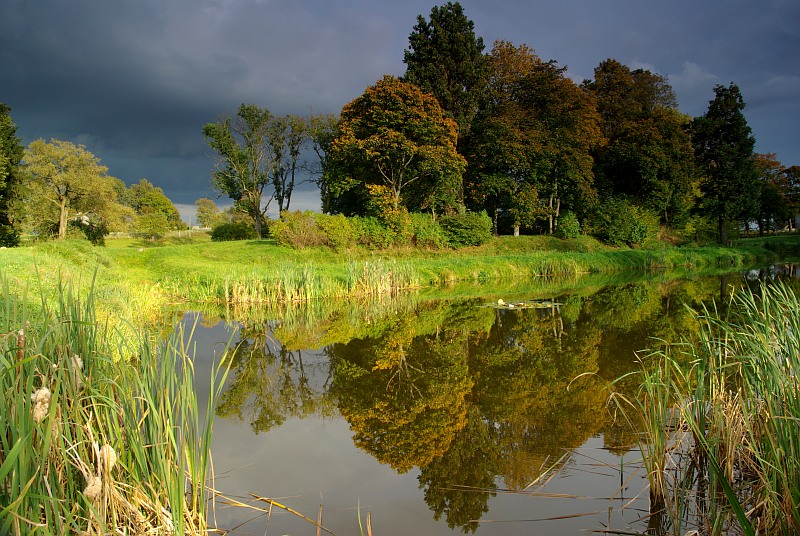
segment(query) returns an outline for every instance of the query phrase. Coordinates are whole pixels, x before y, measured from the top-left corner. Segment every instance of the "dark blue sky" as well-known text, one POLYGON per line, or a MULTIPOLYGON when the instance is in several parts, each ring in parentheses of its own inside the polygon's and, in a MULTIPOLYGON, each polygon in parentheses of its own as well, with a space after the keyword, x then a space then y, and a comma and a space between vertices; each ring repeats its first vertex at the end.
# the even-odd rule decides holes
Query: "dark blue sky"
MULTIPOLYGON (((202 137, 201 126, 235 110, 241 102, 255 103, 277 114, 335 113, 385 74, 404 74, 403 52, 418 14, 428 16, 432 6, 445 3, 415 0, 3 0, 0 4, 0 100, 12 107, 12 116, 25 145, 36 138, 56 138, 84 144, 118 177, 130 184, 144 178, 163 188, 185 215, 198 197, 211 196, 210 179, 213 159, 202 137)), ((645 68, 669 77, 683 112, 696 117, 706 111, 715 84, 737 83, 747 103, 745 114, 757 140, 758 152, 774 152, 784 165, 800 164, 797 130, 800 123, 800 3, 796 0, 679 0, 665 3, 640 0, 463 0, 462 6, 489 50, 496 38, 531 46, 542 59, 558 61, 577 82, 592 77, 594 66, 611 57, 633 68, 645 68)), ((319 208, 317 193, 310 191, 293 199, 296 209, 319 208)))

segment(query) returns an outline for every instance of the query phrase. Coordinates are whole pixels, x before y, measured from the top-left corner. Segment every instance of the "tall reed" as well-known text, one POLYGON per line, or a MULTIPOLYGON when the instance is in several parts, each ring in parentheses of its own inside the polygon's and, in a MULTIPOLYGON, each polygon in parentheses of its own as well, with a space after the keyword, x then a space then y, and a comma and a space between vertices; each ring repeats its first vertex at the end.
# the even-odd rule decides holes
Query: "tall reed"
POLYGON ((79 296, 68 286, 59 286, 59 300, 52 306, 44 299, 35 317, 26 297, 3 281, 0 328, 0 413, 5 424, 0 431, 0 534, 203 534, 206 530, 208 475, 214 404, 226 372, 218 367, 212 373, 209 406, 203 415, 194 390, 194 374, 189 342, 191 334, 179 329, 160 341, 146 333, 122 337, 97 321, 93 295, 79 296))
POLYGON ((788 284, 774 283, 734 293, 724 313, 713 307, 695 314, 700 330, 694 340, 657 351, 644 361, 641 377, 643 395, 635 401, 616 399, 629 418, 644 421, 641 448, 650 481, 652 514, 666 519, 661 533, 678 534, 691 524, 704 535, 737 532, 748 534, 800 534, 800 360, 800 301, 788 284))

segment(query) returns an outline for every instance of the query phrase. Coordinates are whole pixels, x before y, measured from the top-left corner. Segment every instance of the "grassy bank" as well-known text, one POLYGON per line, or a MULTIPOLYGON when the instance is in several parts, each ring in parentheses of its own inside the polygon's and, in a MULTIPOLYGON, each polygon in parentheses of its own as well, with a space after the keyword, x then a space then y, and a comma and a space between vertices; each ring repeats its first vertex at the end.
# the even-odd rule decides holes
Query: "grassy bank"
POLYGON ((143 330, 119 334, 97 319, 93 295, 79 296, 69 287, 57 286, 55 301, 43 300, 36 307, 5 280, 1 290, 0 325, 0 413, 5 424, 0 431, 0 534, 205 534, 207 509, 213 408, 223 377, 212 378, 207 409, 198 408, 189 345, 190 335, 178 330, 164 340, 149 337, 143 330))
POLYGON ((772 242, 744 240, 732 247, 664 247, 660 249, 619 249, 607 247, 585 236, 571 241, 545 237, 500 237, 485 245, 453 251, 435 251, 408 249, 374 252, 363 250, 335 252, 327 248, 295 249, 277 246, 269 240, 213 243, 207 240, 184 238, 164 245, 132 240, 108 241, 108 247, 94 247, 83 241, 52 242, 0 251, 0 269, 13 284, 51 294, 63 278, 85 288, 96 273, 96 297, 109 318, 123 316, 146 322, 157 322, 164 305, 177 302, 226 303, 300 302, 315 299, 367 298, 415 288, 464 283, 521 283, 543 277, 575 279, 587 274, 694 272, 729 269, 773 261, 800 253, 800 236, 791 235, 772 242))

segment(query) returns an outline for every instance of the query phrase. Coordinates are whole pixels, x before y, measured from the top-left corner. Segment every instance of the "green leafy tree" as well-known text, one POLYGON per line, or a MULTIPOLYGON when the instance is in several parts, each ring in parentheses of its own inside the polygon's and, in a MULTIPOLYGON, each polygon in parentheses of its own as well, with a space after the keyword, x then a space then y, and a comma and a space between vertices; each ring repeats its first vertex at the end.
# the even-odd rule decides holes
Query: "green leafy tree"
POLYGON ((756 216, 759 193, 754 157, 755 140, 743 114, 745 103, 738 86, 732 83, 728 86, 718 85, 714 88, 715 98, 710 102, 707 113, 692 122, 692 137, 697 161, 704 176, 701 186, 703 197, 702 211, 717 222, 720 243, 728 241, 728 225, 756 216))
POLYGON ((141 179, 138 183, 133 184, 129 189, 126 198, 127 202, 136 212, 140 217, 157 215, 161 218, 149 218, 153 221, 163 221, 164 225, 163 230, 160 234, 167 230, 176 230, 183 229, 185 226, 181 219, 178 211, 170 199, 166 196, 161 188, 154 185, 149 181, 145 179, 141 179))
POLYGON ((291 198, 295 185, 297 173, 300 167, 300 154, 308 139, 306 120, 300 116, 289 115, 285 116, 274 117, 270 124, 268 139, 273 159, 272 172, 272 180, 275 193, 275 198, 278 203, 280 212, 289 209, 291 198))
POLYGON ((16 127, 10 115, 10 107, 0 102, 0 246, 11 247, 19 245, 19 240, 21 223, 23 218, 22 207, 18 202, 22 180, 20 164, 24 154, 24 148, 16 134, 16 127))
POLYGON ((206 198, 200 198, 194 203, 197 207, 196 216, 196 220, 201 227, 211 228, 223 221, 221 213, 216 204, 213 200, 206 198))
POLYGON ((484 208, 491 213, 496 224, 500 212, 512 215, 516 235, 520 226, 544 219, 548 220, 548 229, 553 232, 563 202, 574 211, 584 212, 596 202, 590 151, 601 142, 599 121, 592 98, 566 77, 565 70, 554 62, 544 62, 527 46, 498 41, 494 45, 489 60, 489 85, 485 102, 474 123, 468 146, 469 172, 467 198, 473 208, 484 208))
POLYGON ((320 190, 323 213, 331 213, 335 204, 330 191, 331 173, 329 162, 329 156, 331 144, 338 134, 338 117, 332 114, 319 114, 308 117, 307 130, 313 152, 317 160, 305 163, 305 170, 311 175, 312 179, 320 190))
POLYGON ((49 142, 40 139, 34 141, 28 146, 24 159, 29 176, 27 196, 28 218, 39 232, 46 235, 53 231, 60 240, 66 237, 68 223, 78 217, 83 224, 91 224, 92 228, 111 228, 111 223, 120 212, 116 199, 115 180, 107 174, 107 168, 101 164, 98 158, 81 145, 54 139, 49 142))
POLYGON ((230 197, 240 209, 252 219, 258 238, 262 237, 262 221, 274 196, 274 190, 265 196, 265 189, 272 184, 274 159, 270 149, 269 139, 272 116, 269 110, 260 108, 255 105, 241 104, 234 119, 226 118, 219 122, 206 124, 203 128, 203 133, 209 146, 218 153, 219 157, 212 178, 213 186, 220 192, 230 197))
POLYGON ((353 214, 366 214, 369 209, 369 200, 372 196, 379 200, 388 195, 392 210, 397 211, 402 207, 412 211, 427 209, 433 213, 451 211, 458 207, 461 196, 461 180, 466 161, 456 152, 456 126, 454 121, 445 117, 436 99, 422 91, 416 86, 388 75, 343 108, 337 136, 331 144, 329 157, 335 179, 329 186, 332 196, 350 199, 350 206, 339 205, 338 211, 353 214))
POLYGON ((789 202, 789 185, 783 165, 777 159, 775 153, 767 153, 765 154, 755 154, 754 159, 760 189, 759 210, 757 219, 759 234, 785 225, 787 221, 791 223, 789 216, 790 209, 789 202))
POLYGON ((699 179, 694 164, 693 148, 688 131, 689 119, 678 112, 675 95, 665 77, 642 69, 632 70, 612 58, 602 62, 594 71, 595 80, 584 82, 583 87, 595 97, 601 119, 601 127, 606 143, 594 150, 596 181, 602 196, 626 196, 639 199, 641 204, 658 211, 663 224, 671 224, 686 218, 697 196, 699 179))
POLYGON ((449 2, 445 5, 432 8, 429 22, 420 14, 409 38, 409 47, 403 55, 407 68, 404 80, 418 86, 424 91, 433 95, 442 107, 457 123, 459 142, 468 132, 486 84, 486 72, 483 40, 475 35, 473 22, 465 16, 462 6, 457 2, 449 2))

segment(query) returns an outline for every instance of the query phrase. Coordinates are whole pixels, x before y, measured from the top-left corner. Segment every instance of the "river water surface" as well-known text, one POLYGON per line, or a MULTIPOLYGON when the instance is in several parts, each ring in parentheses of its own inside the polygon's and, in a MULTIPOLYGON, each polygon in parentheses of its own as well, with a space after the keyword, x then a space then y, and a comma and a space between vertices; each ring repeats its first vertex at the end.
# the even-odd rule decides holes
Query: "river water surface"
MULTIPOLYGON (((227 322, 208 314, 186 313, 182 322, 195 325, 196 371, 200 393, 207 393, 209 369, 232 346, 230 371, 215 410, 213 454, 216 489, 224 495, 257 508, 232 507, 219 498, 211 524, 238 534, 316 535, 313 523, 285 510, 255 499, 250 494, 272 499, 316 521, 321 507, 322 525, 336 535, 366 534, 368 513, 374 535, 517 534, 573 535, 594 531, 646 531, 649 511, 645 476, 639 466, 636 435, 608 402, 610 382, 647 364, 649 349, 690 336, 696 325, 689 309, 722 298, 746 280, 737 274, 722 277, 583 286, 573 290, 521 289, 457 289, 433 299, 418 295, 369 304, 340 303, 269 311, 255 309, 227 311, 227 322)), ((635 397, 638 384, 633 375, 613 385, 617 393, 635 397)))

